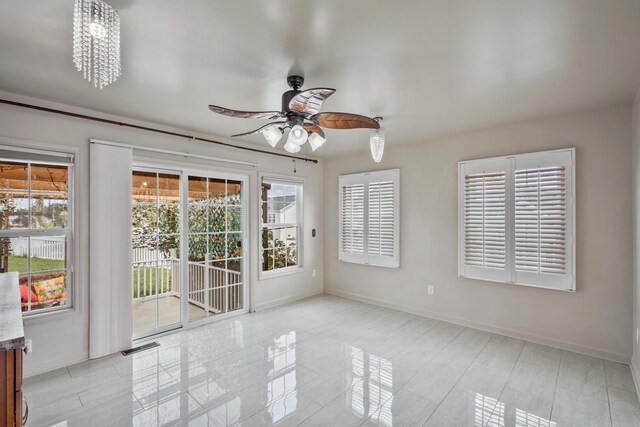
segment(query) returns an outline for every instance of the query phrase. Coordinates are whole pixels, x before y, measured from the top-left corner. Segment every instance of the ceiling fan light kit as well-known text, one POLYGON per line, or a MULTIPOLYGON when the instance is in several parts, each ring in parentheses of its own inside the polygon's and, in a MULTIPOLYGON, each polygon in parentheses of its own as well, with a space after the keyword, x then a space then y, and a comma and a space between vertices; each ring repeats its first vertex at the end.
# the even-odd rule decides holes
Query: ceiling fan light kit
POLYGON ((308 138, 308 141, 312 149, 312 151, 315 151, 323 145, 326 141, 326 139, 316 133, 311 133, 308 138))
POLYGON ((288 140, 293 143, 300 146, 304 144, 307 140, 308 136, 308 132, 300 125, 294 125, 290 132, 288 140))
POLYGON ((268 143, 274 148, 283 136, 283 130, 275 126, 271 126, 261 131, 260 131, 263 135, 268 143))
POLYGON ((284 149, 288 152, 293 154, 298 153, 301 149, 301 145, 296 144, 288 140, 285 144, 284 147, 284 149))
POLYGON ((334 129, 379 129, 379 123, 374 119, 361 115, 350 113, 330 112, 324 113, 320 111, 325 100, 334 93, 336 89, 326 88, 317 88, 301 91, 300 89, 304 82, 304 77, 294 75, 287 77, 287 82, 292 89, 283 93, 281 111, 240 111, 214 105, 209 105, 209 109, 215 113, 232 117, 244 118, 277 120, 252 131, 231 136, 233 137, 246 136, 260 132, 271 146, 275 147, 283 135, 285 129, 291 128, 284 149, 291 153, 298 153, 305 142, 309 142, 313 152, 322 146, 326 141, 322 127, 334 129))

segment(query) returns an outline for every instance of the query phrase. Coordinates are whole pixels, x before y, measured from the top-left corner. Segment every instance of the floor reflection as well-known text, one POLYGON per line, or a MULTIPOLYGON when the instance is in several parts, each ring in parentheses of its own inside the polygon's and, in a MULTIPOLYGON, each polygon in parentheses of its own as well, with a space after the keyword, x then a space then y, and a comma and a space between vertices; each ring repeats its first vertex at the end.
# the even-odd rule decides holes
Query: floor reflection
POLYGON ((267 401, 272 404, 267 409, 274 423, 295 412, 297 407, 297 393, 296 389, 297 385, 296 366, 296 331, 292 331, 282 335, 274 340, 274 344, 269 347, 267 351, 270 365, 268 375, 269 380, 266 387, 267 401), (280 398, 284 398, 283 402, 274 403, 280 398))
POLYGON ((346 394, 347 404, 355 415, 363 419, 374 417, 380 425, 392 426, 393 382, 393 363, 383 358, 364 352, 360 348, 352 347, 352 353, 349 359, 352 366, 350 375, 355 379, 361 379, 361 381, 354 381, 354 385, 346 394))
POLYGON ((557 423, 554 422, 519 409, 516 409, 516 427, 557 427, 557 423))
POLYGON ((492 398, 476 393, 475 403, 476 401, 475 409, 476 413, 475 422, 477 426, 504 427, 508 425, 515 425, 515 427, 557 427, 557 424, 545 418, 537 416, 521 409, 515 407, 515 421, 507 421, 510 417, 508 411, 513 409, 508 407, 502 402, 492 398))

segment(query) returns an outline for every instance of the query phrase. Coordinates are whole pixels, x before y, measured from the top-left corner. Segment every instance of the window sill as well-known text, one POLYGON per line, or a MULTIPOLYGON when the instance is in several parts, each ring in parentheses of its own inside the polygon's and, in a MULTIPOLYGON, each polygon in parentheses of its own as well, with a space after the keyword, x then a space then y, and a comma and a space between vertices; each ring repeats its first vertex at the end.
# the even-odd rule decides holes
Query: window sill
POLYGON ((23 324, 26 326, 35 325, 54 321, 63 320, 70 317, 73 317, 79 314, 79 312, 76 308, 72 307, 67 307, 69 308, 64 308, 26 315, 27 316, 23 315, 23 324))
POLYGON ((281 269, 264 272, 261 270, 259 278, 260 281, 274 279, 272 278, 277 278, 285 276, 292 275, 304 272, 306 268, 297 266, 295 267, 289 267, 281 269))
POLYGON ((458 277, 465 279, 481 281, 501 284, 508 285, 512 285, 520 287, 525 287, 556 291, 571 293, 576 293, 575 283, 569 288, 556 287, 547 285, 535 284, 523 282, 510 282, 502 280, 498 280, 489 278, 483 278, 458 274, 458 277))

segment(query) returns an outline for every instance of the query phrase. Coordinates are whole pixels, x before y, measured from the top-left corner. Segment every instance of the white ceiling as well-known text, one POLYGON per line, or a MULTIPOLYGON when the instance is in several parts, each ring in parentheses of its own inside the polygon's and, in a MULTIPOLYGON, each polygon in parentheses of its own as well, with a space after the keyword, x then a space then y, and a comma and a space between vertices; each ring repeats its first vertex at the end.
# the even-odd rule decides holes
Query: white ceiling
MULTIPOLYGON (((280 109, 280 94, 288 89, 285 77, 293 70, 305 74, 305 88, 332 87, 338 91, 325 102, 324 111, 341 111, 384 116, 388 145, 424 141, 441 136, 531 118, 631 100, 640 85, 640 1, 636 0, 438 0, 305 0, 234 1, 224 0, 110 0, 121 16, 123 74, 117 82, 99 91, 81 77, 72 64, 72 0, 1 0, 0 5, 0 89, 128 117, 221 136, 248 131, 266 122, 215 116, 206 106, 211 103, 237 109, 254 110, 280 109)), ((328 131, 328 142, 314 154, 324 157, 368 148, 368 130, 328 131)), ((267 146, 260 134, 244 138, 243 143, 267 146)))

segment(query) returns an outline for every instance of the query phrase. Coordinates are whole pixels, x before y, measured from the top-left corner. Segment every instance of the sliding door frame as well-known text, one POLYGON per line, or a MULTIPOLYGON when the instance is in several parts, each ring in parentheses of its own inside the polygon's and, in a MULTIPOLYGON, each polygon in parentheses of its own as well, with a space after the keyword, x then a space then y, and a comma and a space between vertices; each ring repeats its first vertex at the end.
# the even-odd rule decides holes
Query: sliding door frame
POLYGON ((230 171, 224 167, 215 167, 199 164, 189 164, 162 159, 151 159, 145 156, 137 156, 134 151, 133 170, 141 170, 180 174, 180 183, 181 195, 180 208, 181 212, 180 221, 181 226, 180 239, 181 266, 180 275, 182 285, 180 290, 181 314, 181 320, 180 324, 157 329, 153 334, 147 334, 143 336, 135 336, 133 340, 142 340, 151 336, 156 336, 179 329, 188 329, 250 312, 253 288, 251 270, 253 264, 252 239, 253 232, 250 199, 251 190, 250 186, 251 176, 255 175, 255 171, 230 171), (188 253, 188 240, 187 236, 188 224, 188 176, 194 176, 237 181, 241 183, 242 228, 241 269, 243 288, 243 308, 241 309, 189 321, 188 306, 188 257, 181 256, 188 253))
MULTIPOLYGON (((156 267, 156 296, 155 300, 156 304, 156 326, 154 329, 137 334, 132 334, 132 340, 140 340, 175 330, 183 327, 182 313, 184 309, 182 305, 182 289, 180 292, 181 312, 179 321, 165 326, 158 326, 160 313, 158 290, 158 272, 156 267)), ((132 168, 132 177, 134 172, 145 172, 161 174, 170 174, 179 176, 180 180, 180 190, 181 228, 182 226, 182 184, 184 172, 177 168, 166 168, 149 165, 143 166, 134 161, 132 168)), ((180 245, 182 251, 182 233, 180 233, 180 245)), ((180 265, 180 271, 183 271, 182 259, 180 265)), ((136 321, 132 314, 132 323, 136 321)), ((159 204, 158 199, 155 204, 159 204)), ((131 237, 133 238, 133 232, 131 237)), ((133 279, 131 285, 133 284, 133 279)), ((132 305, 133 308, 133 300, 132 305)))

